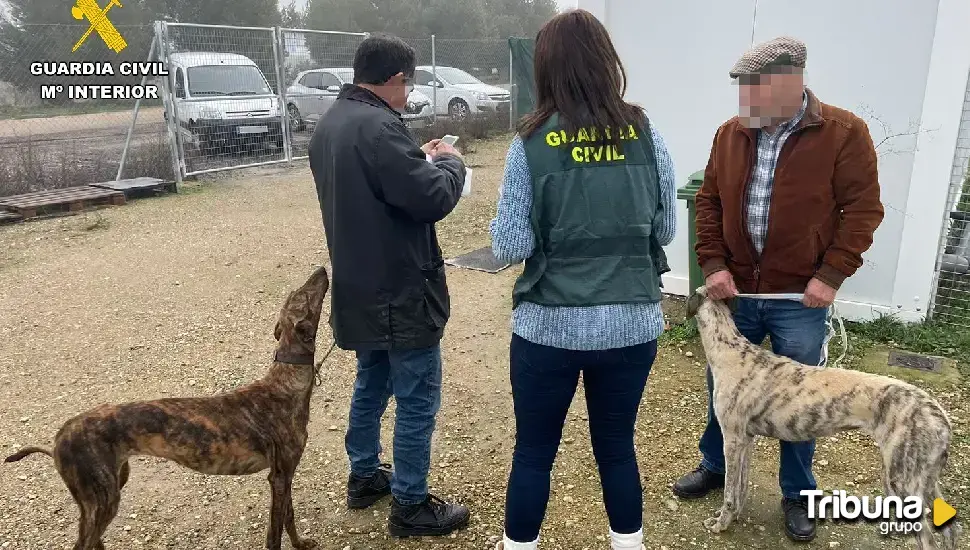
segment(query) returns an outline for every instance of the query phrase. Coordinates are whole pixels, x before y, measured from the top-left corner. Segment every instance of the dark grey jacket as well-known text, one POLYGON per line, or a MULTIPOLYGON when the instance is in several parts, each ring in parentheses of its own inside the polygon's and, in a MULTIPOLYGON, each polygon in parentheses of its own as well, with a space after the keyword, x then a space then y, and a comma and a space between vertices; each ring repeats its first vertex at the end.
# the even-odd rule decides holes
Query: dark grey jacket
POLYGON ((433 224, 447 216, 458 204, 466 170, 460 158, 444 155, 429 163, 400 116, 387 103, 366 89, 347 84, 326 114, 318 121, 309 145, 309 160, 319 199, 331 263, 331 325, 337 345, 347 350, 424 348, 439 343, 451 311, 442 255, 433 224))

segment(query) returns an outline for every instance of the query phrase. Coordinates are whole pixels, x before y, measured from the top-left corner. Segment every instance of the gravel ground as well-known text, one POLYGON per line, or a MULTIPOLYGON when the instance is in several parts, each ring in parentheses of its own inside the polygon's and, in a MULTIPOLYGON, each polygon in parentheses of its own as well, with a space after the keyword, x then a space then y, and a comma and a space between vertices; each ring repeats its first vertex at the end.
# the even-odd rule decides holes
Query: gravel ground
MULTIPOLYGON (((325 259, 321 224, 308 169, 297 163, 293 169, 268 169, 231 174, 187 187, 179 195, 133 202, 121 208, 0 228, 0 372, 0 450, 4 456, 24 444, 48 444, 64 420, 97 404, 167 396, 212 395, 259 377, 267 368, 274 345, 271 331, 282 299, 325 259)), ((438 495, 470 505, 474 517, 469 528, 448 539, 395 541, 385 535, 386 500, 371 511, 349 513, 343 508, 346 471, 343 437, 354 368, 353 356, 337 349, 327 362, 324 381, 313 397, 309 444, 294 482, 294 501, 299 527, 328 549, 489 549, 501 532, 504 491, 515 431, 507 371, 510 290, 518 268, 495 275, 450 269, 454 311, 443 345, 445 365, 444 399, 435 438, 431 486, 438 495)), ((699 523, 717 508, 719 495, 686 504, 670 497, 669 484, 697 463, 696 445, 707 412, 700 348, 667 343, 661 348, 641 410, 637 440, 645 493, 645 531, 647 548, 796 548, 783 537, 777 481, 777 444, 762 441, 753 461, 751 501, 743 520, 722 536, 709 535, 699 523)), ((265 474, 243 477, 204 476, 154 458, 135 458, 118 517, 107 531, 109 549, 262 548, 269 500, 265 474)), ((0 466, 0 549, 70 549, 76 533, 76 507, 47 457, 36 455, 19 463, 0 466)), ((554 476, 552 499, 543 531, 543 549, 608 549, 605 520, 580 390, 570 414, 554 476)), ((487 224, 493 213, 506 142, 474 144, 475 190, 438 229, 445 253, 452 256, 488 244, 487 224)), ((871 440, 855 434, 820 441, 815 472, 822 488, 878 489, 878 456, 871 440)), ((968 501, 967 461, 967 386, 949 383, 932 387, 955 417, 962 437, 954 447, 944 493, 958 509, 968 501)), ((824 524, 813 548, 907 548, 910 540, 882 538, 871 525, 824 524)), ((670 301, 671 319, 682 320, 682 305, 670 301)), ((393 406, 384 425, 388 454, 393 406)), ((319 347, 329 348, 329 332, 323 325, 319 347)))

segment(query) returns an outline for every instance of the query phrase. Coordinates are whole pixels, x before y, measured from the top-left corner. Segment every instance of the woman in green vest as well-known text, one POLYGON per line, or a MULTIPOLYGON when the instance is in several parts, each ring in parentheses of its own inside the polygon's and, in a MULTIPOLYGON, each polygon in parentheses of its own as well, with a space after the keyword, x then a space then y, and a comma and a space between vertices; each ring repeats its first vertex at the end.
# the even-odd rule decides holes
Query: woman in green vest
POLYGON ((523 119, 509 150, 497 215, 490 226, 494 256, 509 262, 524 261, 524 270, 513 287, 513 335, 510 347, 510 365, 516 427, 516 441, 506 498, 505 533, 497 548, 507 550, 535 549, 549 496, 551 468, 558 450, 566 415, 582 373, 593 449, 598 465, 613 550, 642 550, 642 491, 634 446, 634 425, 645 385, 657 351, 657 340, 664 328, 659 274, 666 270, 662 247, 673 240, 676 223, 673 165, 663 141, 640 107, 625 102, 626 74, 605 27, 586 10, 572 10, 553 18, 537 33, 535 48, 536 109, 523 119))

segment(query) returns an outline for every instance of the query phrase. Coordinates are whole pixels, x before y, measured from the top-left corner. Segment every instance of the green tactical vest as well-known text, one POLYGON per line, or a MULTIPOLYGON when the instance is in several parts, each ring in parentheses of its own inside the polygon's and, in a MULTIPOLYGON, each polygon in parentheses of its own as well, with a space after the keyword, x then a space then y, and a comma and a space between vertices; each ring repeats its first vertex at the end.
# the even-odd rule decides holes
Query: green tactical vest
POLYGON ((581 129, 571 137, 560 126, 558 116, 554 116, 524 144, 532 179, 533 203, 530 218, 536 241, 535 252, 525 261, 524 270, 513 287, 513 308, 523 301, 549 306, 579 307, 623 303, 653 303, 661 300, 660 274, 669 271, 663 250, 653 235, 653 226, 663 214, 660 205, 659 179, 653 142, 648 121, 641 128, 627 127, 619 131, 620 146, 606 144, 602 139, 603 130, 581 129))

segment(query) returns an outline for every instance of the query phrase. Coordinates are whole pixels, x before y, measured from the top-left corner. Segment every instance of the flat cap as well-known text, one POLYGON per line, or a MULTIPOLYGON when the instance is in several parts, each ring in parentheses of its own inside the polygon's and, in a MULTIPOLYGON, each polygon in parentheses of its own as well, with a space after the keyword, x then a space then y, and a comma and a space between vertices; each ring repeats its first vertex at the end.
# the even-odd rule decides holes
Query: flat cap
POLYGON ((781 67, 805 68, 807 56, 807 46, 800 40, 786 36, 782 36, 771 40, 755 45, 741 56, 730 72, 730 78, 737 78, 743 75, 762 74, 772 72, 781 67))

